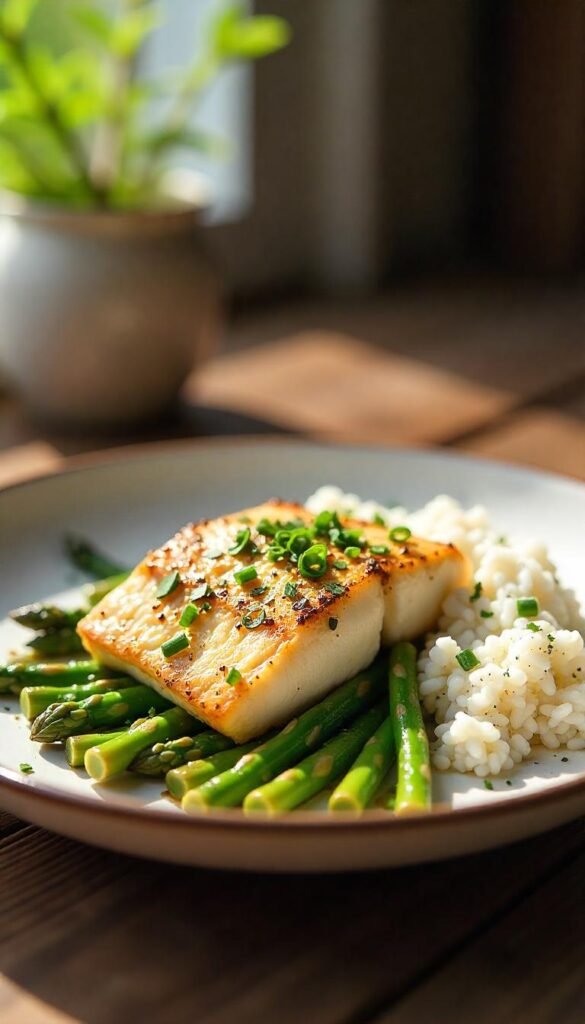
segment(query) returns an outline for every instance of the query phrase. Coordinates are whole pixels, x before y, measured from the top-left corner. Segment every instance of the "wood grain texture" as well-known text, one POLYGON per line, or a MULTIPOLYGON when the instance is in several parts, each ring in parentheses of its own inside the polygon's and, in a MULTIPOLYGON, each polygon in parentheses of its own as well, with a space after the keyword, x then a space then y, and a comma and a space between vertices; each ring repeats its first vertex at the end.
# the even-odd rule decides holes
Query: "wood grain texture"
POLYGON ((517 902, 552 873, 563 873, 563 864, 583 846, 583 828, 577 824, 507 849, 436 865, 352 876, 245 876, 158 865, 99 851, 28 826, 0 847, 9 871, 0 896, 0 920, 11 924, 0 942, 0 968, 15 985, 52 1007, 90 1024, 117 1024, 132 1019, 143 1021, 194 1020, 201 1024, 248 1024, 276 1020, 281 1024, 295 1024, 304 1017, 326 1024, 365 1020, 387 1006, 517 902))
POLYGON ((583 877, 585 870, 585 852, 581 852, 560 873, 548 879, 457 954, 449 963, 433 974, 412 994, 398 1003, 391 1011, 375 1018, 376 1024, 415 1024, 447 1020, 452 1024, 487 1024, 512 1021, 534 1024, 583 1024, 585 1013, 585 995, 583 969, 585 957, 585 934, 583 927, 585 892, 583 877))
POLYGON ((540 408, 517 413, 496 422, 489 430, 457 445, 462 450, 517 464, 530 466, 585 479, 585 420, 556 410, 540 408))
POLYGON ((197 397, 205 404, 223 406, 251 414, 261 414, 279 424, 329 438, 373 443, 418 444, 442 441, 452 435, 487 422, 511 407, 514 399, 512 392, 479 384, 470 389, 463 386, 460 376, 407 357, 385 352, 349 336, 325 331, 313 332, 307 331, 278 342, 267 349, 260 348, 230 355, 205 367, 197 378, 197 397))

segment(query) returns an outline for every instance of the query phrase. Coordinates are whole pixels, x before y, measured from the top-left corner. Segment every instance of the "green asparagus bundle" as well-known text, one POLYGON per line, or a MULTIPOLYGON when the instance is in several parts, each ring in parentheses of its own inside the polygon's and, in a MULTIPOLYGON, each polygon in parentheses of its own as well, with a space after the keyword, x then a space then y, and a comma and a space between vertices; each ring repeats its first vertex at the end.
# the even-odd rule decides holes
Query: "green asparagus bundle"
POLYGON ((85 651, 79 636, 74 628, 67 628, 51 630, 40 633, 26 644, 37 654, 47 657, 74 655, 85 651))
POLYGON ((10 693, 19 694, 24 687, 34 686, 55 685, 69 688, 73 685, 90 682, 99 679, 114 677, 115 671, 106 668, 94 660, 85 660, 64 662, 48 662, 22 661, 0 666, 0 693, 10 693))
POLYGON ((94 746, 87 750, 84 760, 85 769, 94 781, 103 782, 126 770, 140 752, 156 743, 202 728, 201 724, 181 708, 173 707, 158 715, 136 722, 127 730, 94 746))
POLYGON ((389 680, 390 694, 390 708, 398 759, 398 768, 396 797, 392 807, 398 815, 428 810, 431 805, 431 779, 429 746, 419 701, 416 669, 417 651, 411 643, 402 642, 396 645, 391 652, 389 680))
POLYGON ((85 587, 86 604, 73 609, 64 609, 52 604, 37 603, 21 607, 10 613, 12 619, 19 624, 36 631, 38 635, 26 643, 36 654, 48 657, 71 655, 83 652, 84 648, 76 630, 76 625, 103 597, 126 579, 129 572, 123 572, 97 581, 85 587))
POLYGON ((258 746, 258 739, 245 744, 224 750, 203 759, 196 760, 188 763, 183 766, 169 770, 166 776, 166 785, 173 796, 178 799, 182 799, 186 793, 235 766, 240 759, 258 746))
POLYGON ((126 572, 125 568, 100 551, 85 539, 74 535, 69 535, 65 540, 66 552, 74 565, 83 571, 99 580, 126 572))
POLYGON ((383 691, 383 675, 381 663, 377 662, 369 669, 350 680, 292 721, 276 735, 248 754, 244 755, 235 766, 210 780, 193 792, 189 799, 189 810, 206 810, 214 806, 229 807, 238 806, 251 791, 266 783, 286 769, 296 764, 307 752, 315 749, 341 729, 346 723, 371 706, 383 691))
POLYGON ((35 603, 15 609, 10 613, 10 617, 16 622, 21 625, 38 631, 66 629, 75 627, 77 623, 86 612, 81 609, 68 610, 49 604, 35 603))
MULTIPOLYGON (((293 809, 323 790, 328 784, 345 772, 365 743, 383 720, 386 712, 384 704, 380 703, 361 715, 346 728, 317 751, 286 770, 271 781, 248 794, 243 803, 245 813, 260 813, 273 815, 293 809)), ((190 804, 197 805, 190 794, 182 805, 188 810, 190 804)))
POLYGON ((31 731, 31 739, 40 742, 56 742, 64 740, 71 735, 106 729, 129 724, 153 710, 159 712, 169 709, 172 705, 150 687, 138 685, 119 691, 113 691, 88 697, 81 701, 72 701, 50 706, 34 720, 31 731))
MULTIPOLYGON (((88 584, 84 588, 84 593, 90 607, 95 606, 104 597, 128 578, 129 572, 125 571, 88 584)), ((87 614, 85 609, 82 614, 87 614)))
POLYGON ((392 718, 387 716, 366 743, 348 772, 337 785, 329 800, 328 805, 330 810, 359 814, 368 807, 387 774, 395 757, 395 747, 392 718))
POLYGON ((220 751, 235 747, 233 741, 217 732, 211 730, 202 732, 194 736, 182 736, 176 739, 170 739, 165 742, 157 742, 140 753, 132 763, 130 767, 133 772, 146 776, 163 777, 169 771, 194 761, 206 758, 220 751))
POLYGON ((20 697, 20 705, 23 713, 29 721, 34 720, 51 705, 74 701, 80 701, 87 697, 115 690, 119 690, 133 686, 136 682, 128 677, 121 677, 104 679, 66 687, 40 686, 26 687, 21 690, 20 697))
POLYGON ((121 732, 127 731, 124 727, 98 733, 91 733, 69 736, 66 741, 65 746, 65 754, 68 764, 72 767, 82 767, 84 764, 85 753, 92 747, 96 746, 113 738, 121 732))

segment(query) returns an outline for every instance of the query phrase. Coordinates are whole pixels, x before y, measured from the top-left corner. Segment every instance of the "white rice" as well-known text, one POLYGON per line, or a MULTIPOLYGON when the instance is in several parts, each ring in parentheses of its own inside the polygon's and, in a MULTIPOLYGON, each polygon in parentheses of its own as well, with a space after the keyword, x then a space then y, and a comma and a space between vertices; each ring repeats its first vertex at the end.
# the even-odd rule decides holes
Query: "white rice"
POLYGON ((481 777, 500 774, 529 757, 535 745, 573 750, 585 749, 585 674, 584 625, 575 596, 559 582, 544 545, 523 539, 504 538, 494 529, 483 506, 463 509, 456 500, 442 494, 412 514, 402 507, 388 508, 328 485, 319 489, 305 504, 315 513, 328 509, 367 521, 380 514, 390 526, 407 525, 415 535, 454 544, 470 558, 476 583, 481 583, 481 594, 474 599, 473 590, 456 590, 444 601, 436 632, 428 636, 418 662, 420 695, 425 709, 433 718, 432 759, 436 769, 475 773, 481 777), (529 628, 529 620, 517 617, 517 598, 536 597, 539 605, 538 617, 529 628), (456 659, 463 649, 471 649, 480 663, 471 671, 463 670, 456 659))

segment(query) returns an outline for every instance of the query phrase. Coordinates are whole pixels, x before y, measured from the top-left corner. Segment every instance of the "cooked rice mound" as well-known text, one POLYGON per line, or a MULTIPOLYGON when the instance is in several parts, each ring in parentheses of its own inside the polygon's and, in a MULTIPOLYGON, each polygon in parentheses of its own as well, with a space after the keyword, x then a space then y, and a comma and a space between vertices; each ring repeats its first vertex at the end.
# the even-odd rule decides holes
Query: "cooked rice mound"
POLYGON ((307 505, 314 513, 327 509, 366 520, 381 514, 391 526, 405 525, 421 537, 455 544, 471 559, 478 588, 474 591, 455 590, 444 602, 437 632, 429 636, 419 659, 419 688, 424 707, 435 720, 431 745, 435 769, 473 772, 481 778, 507 771, 530 756, 533 747, 541 743, 547 748, 585 749, 585 672, 584 625, 574 593, 561 585, 543 544, 503 537, 494 530, 483 506, 464 509, 449 496, 439 496, 413 514, 401 507, 388 508, 327 485, 308 498, 307 505), (535 596, 540 606, 537 619, 518 618, 517 599, 535 596), (480 663, 469 672, 460 667, 456 657, 463 649, 471 649, 480 663))

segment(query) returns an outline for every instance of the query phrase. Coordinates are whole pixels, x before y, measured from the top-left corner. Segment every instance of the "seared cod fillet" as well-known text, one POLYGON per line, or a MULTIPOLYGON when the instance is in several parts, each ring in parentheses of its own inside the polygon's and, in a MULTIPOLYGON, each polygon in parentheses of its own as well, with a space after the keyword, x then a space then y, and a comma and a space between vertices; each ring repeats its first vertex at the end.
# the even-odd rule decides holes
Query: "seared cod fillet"
POLYGON ((381 645, 416 637, 434 624, 446 593, 467 581, 469 568, 456 548, 411 537, 404 543, 391 543, 386 527, 343 520, 343 530, 359 530, 366 546, 349 558, 332 532, 311 541, 327 545, 326 571, 318 578, 306 578, 288 557, 272 562, 268 552, 275 539, 256 530, 278 525, 314 526, 314 516, 300 505, 274 501, 238 513, 186 526, 164 546, 149 553, 124 582, 108 595, 78 624, 78 631, 88 651, 106 665, 131 673, 213 728, 241 743, 287 720, 372 662, 381 645), (179 633, 187 646, 174 655, 160 648, 179 633), (186 605, 194 604, 199 612, 187 627, 179 622, 186 605), (162 580, 172 575, 173 589, 164 597, 155 596, 162 580), (253 580, 237 582, 233 574, 249 567, 257 572, 253 580), (244 549, 235 554, 228 551, 247 539, 244 549), (373 553, 370 546, 387 548, 384 553, 373 553))

